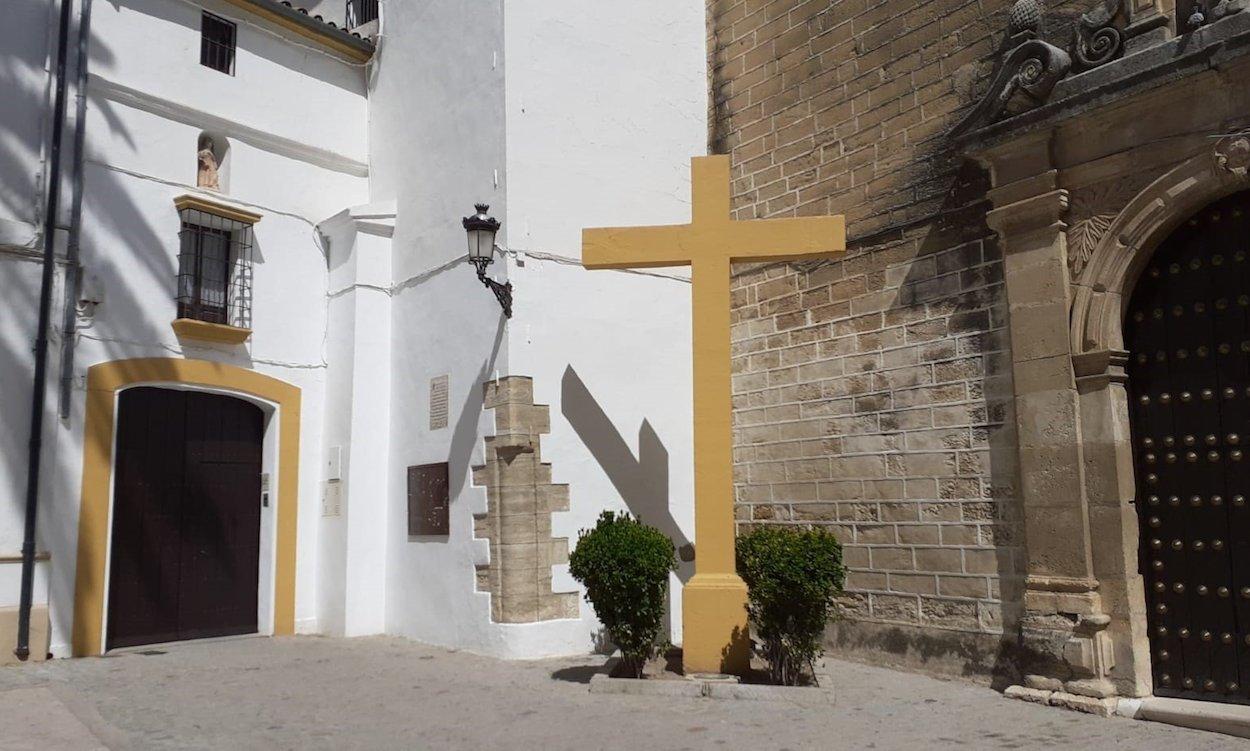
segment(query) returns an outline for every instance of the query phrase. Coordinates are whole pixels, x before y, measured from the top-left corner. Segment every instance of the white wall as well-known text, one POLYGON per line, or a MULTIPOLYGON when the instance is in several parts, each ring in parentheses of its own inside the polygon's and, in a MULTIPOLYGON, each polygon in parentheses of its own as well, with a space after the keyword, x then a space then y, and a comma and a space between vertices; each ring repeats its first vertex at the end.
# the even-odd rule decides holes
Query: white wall
POLYGON ((349 636, 378 633, 385 631, 389 461, 391 398, 391 281, 393 206, 388 204, 348 209, 320 225, 330 244, 329 362, 326 413, 325 453, 327 470, 322 491, 326 499, 321 522, 319 572, 319 629, 324 633, 349 636))
MULTIPOLYGON (((537 401, 551 405, 552 433, 543 439, 542 457, 553 464, 556 482, 571 483, 572 510, 555 518, 555 535, 573 538, 606 507, 623 508, 622 490, 635 505, 671 501, 674 509, 653 508, 644 517, 679 534, 691 527, 689 287, 683 280, 583 269, 526 256, 496 265, 491 274, 515 283, 516 316, 504 325, 493 297, 463 264, 443 266, 464 253, 460 220, 477 200, 486 200, 505 225, 498 242, 505 247, 578 258, 581 229, 588 225, 681 222, 689 219, 689 158, 706 150, 703 7, 654 1, 634 4, 477 0, 433 0, 419 5, 388 3, 377 87, 371 93, 373 198, 396 198, 391 500, 387 611, 389 632, 502 656, 529 657, 590 651, 596 623, 588 606, 577 619, 530 624, 491 624, 487 594, 474 592, 474 565, 489 560, 486 542, 472 539, 472 514, 485 512, 485 491, 468 483, 469 467, 482 462, 482 438, 493 433, 492 413, 481 411, 481 382, 504 374, 533 375, 537 401), (404 468, 450 458, 452 478, 451 535, 445 539, 407 538, 404 468), (429 379, 450 375, 452 426, 428 430, 429 379), (649 427, 639 468, 639 434, 645 419, 649 427), (566 389, 574 422, 563 416, 566 389), (577 432, 586 431, 593 450, 577 432)), ((557 569, 555 589, 566 592, 576 585, 557 569)))
MULTIPOLYGON (((517 0, 507 4, 508 238, 510 249, 579 258, 582 227, 682 223, 690 220, 690 157, 707 153, 704 5, 653 0, 622 4, 568 0, 517 0)), ((596 271, 522 255, 523 266, 510 271, 519 298, 508 350, 511 372, 534 377, 536 400, 551 405, 552 433, 543 440, 543 456, 553 463, 554 480, 570 484, 570 512, 555 516, 552 533, 576 541, 578 531, 591 526, 603 508, 627 509, 681 543, 693 538, 692 438, 689 283, 676 279, 611 271, 596 271)), ((583 604, 583 627, 568 648, 586 650, 594 621, 592 608, 583 604)), ((672 589, 671 637, 680 643, 680 590, 672 589)), ((565 590, 575 583, 558 567, 554 589, 565 590)), ((689 277, 686 269, 659 270, 660 274, 689 277)))
POLYGON ((128 0, 96 3, 91 30, 99 43, 92 49, 92 74, 131 87, 165 100, 205 110, 224 119, 364 161, 368 147, 363 128, 368 106, 363 94, 363 64, 349 62, 318 49, 314 43, 256 19, 239 7, 212 0, 204 1, 204 8, 237 24, 237 51, 234 76, 199 65, 202 11, 194 4, 180 0, 128 0))
MULTIPOLYGON (((0 299, 4 300, 5 313, 0 318, 0 400, 5 428, 0 434, 0 555, 10 557, 20 554, 23 537, 24 505, 27 474, 27 452, 33 365, 31 353, 35 336, 42 265, 37 259, 0 253, 0 299)), ((0 589, 0 607, 17 604, 17 590, 0 589)))
MULTIPOLYGON (((105 300, 82 321, 71 417, 51 430, 41 543, 54 552, 49 578, 54 614, 54 651, 67 650, 82 449, 83 375, 93 363, 125 357, 184 355, 246 365, 301 387, 303 398, 296 622, 301 629, 363 634, 378 630, 502 656, 525 657, 588 651, 597 625, 587 605, 578 619, 532 624, 491 624, 488 594, 474 592, 474 566, 488 561, 487 541, 473 539, 472 515, 486 511, 485 491, 470 484, 470 468, 483 462, 483 438, 493 433, 492 414, 481 409, 482 382, 510 374, 533 376, 537 401, 550 405, 553 425, 541 448, 558 481, 571 484, 572 510, 555 518, 555 534, 572 539, 605 508, 631 508, 676 537, 691 532, 689 285, 680 278, 583 269, 545 257, 577 258, 583 226, 684 222, 689 218, 689 158, 706 148, 702 4, 649 0, 629 5, 548 0, 452 0, 385 3, 387 36, 377 57, 365 106, 365 69, 264 31, 230 5, 213 9, 241 22, 236 77, 198 66, 199 11, 180 0, 122 0, 95 4, 83 263, 105 300), (242 347, 183 345, 171 332, 178 222, 171 200, 194 184, 196 140, 201 130, 227 133, 231 146, 229 198, 259 210, 252 339, 242 347), (516 284, 516 315, 509 323, 465 263, 462 218, 480 200, 505 224, 499 243, 521 253, 490 271, 516 284), (406 467, 449 460, 452 474, 451 535, 439 540, 406 536, 406 467), (394 204, 394 233, 386 239, 323 224, 333 243, 328 260, 315 225, 351 206, 394 204), (343 515, 324 519, 320 502, 328 450, 338 445, 344 458, 343 515), (444 374, 450 377, 450 426, 429 430, 429 381, 444 374)), ((0 319, 0 343, 18 353, 31 324, 13 316, 0 319)), ((4 274, 7 299, 29 296, 32 264, 21 274, 4 274)), ((3 445, 8 483, 25 450, 3 445)), ((25 413, 21 403, 5 393, 4 414, 25 413)), ((556 571, 556 590, 573 587, 565 572, 556 571)))
POLYGON ((704 9, 702 3, 644 0, 627 3, 575 0, 511 0, 506 4, 508 163, 509 204, 506 217, 511 247, 580 255, 580 229, 584 227, 688 222, 689 158, 706 153, 707 105, 704 9))
MULTIPOLYGON (((37 333, 38 305, 42 266, 40 262, 43 194, 46 189, 45 161, 52 99, 49 51, 54 47, 59 8, 48 0, 15 0, 5 5, 5 22, 0 28, 0 46, 5 58, 0 70, 0 85, 6 101, 0 108, 0 299, 4 299, 4 313, 0 315, 0 419, 7 429, 0 433, 0 607, 16 606, 19 601, 21 565, 15 559, 20 554, 23 535, 33 361, 32 352, 37 333)), ((49 565, 37 563, 33 602, 37 605, 47 602, 49 565)), ((53 450, 45 447, 45 467, 53 450)))
POLYGON ((488 596, 474 593, 474 563, 486 561, 486 542, 473 540, 472 514, 485 511, 485 492, 470 485, 469 466, 482 463, 482 438, 491 431, 491 415, 481 412, 482 382, 508 372, 504 322, 492 297, 460 259, 465 253, 465 236, 459 220, 479 201, 488 202, 498 217, 505 211, 503 10, 501 0, 429 0, 419 3, 388 2, 384 7, 386 36, 376 60, 376 84, 370 95, 371 184, 373 201, 396 200, 397 214, 393 245, 391 455, 387 549, 387 631, 427 641, 495 653, 508 653, 509 646, 490 621, 488 596), (438 539, 408 539, 406 521, 406 467, 444 461, 451 463, 451 536, 438 539), (450 427, 429 431, 428 381, 440 375, 450 376, 450 427))
POLYGON ((57 26, 56 6, 48 0, 10 0, 4 5, 5 21, 0 26, 0 48, 3 52, 5 64, 0 67, 0 90, 4 91, 5 103, 0 109, 0 245, 33 246, 40 202, 44 137, 50 109, 50 77, 47 69, 52 30, 57 26))
MULTIPOLYGON (((94 4, 86 154, 82 260, 90 288, 104 299, 80 319, 71 414, 66 422, 49 418, 39 534, 40 546, 53 554, 48 576, 53 610, 53 652, 68 654, 80 494, 85 373, 95 363, 130 357, 194 357, 249 367, 302 389, 296 618, 300 631, 317 628, 316 585, 326 379, 327 260, 313 222, 367 199, 365 69, 260 28, 229 5, 214 9, 240 20, 237 76, 232 77, 199 66, 199 11, 180 0, 125 0, 94 4), (172 199, 194 189, 197 140, 201 130, 227 131, 231 148, 229 193, 221 198, 248 206, 264 216, 255 228, 252 337, 244 346, 180 342, 172 330, 179 221, 172 199)), ((21 315, 0 317, 0 340, 19 368, 26 367, 34 324, 21 315)), ((22 274, 0 273, 9 299, 36 299, 38 264, 26 263, 22 274)), ((8 547, 14 518, 8 477, 5 481, 0 546, 8 547)), ((25 422, 26 385, 20 403, 4 392, 3 412, 25 422)), ((6 444, 3 449, 5 472, 25 457, 24 448, 6 444)), ((48 412, 55 412, 55 385, 59 375, 53 367, 48 412)), ((52 356, 57 360, 59 335, 54 330, 52 356)), ((0 605, 17 597, 5 590, 0 605)))

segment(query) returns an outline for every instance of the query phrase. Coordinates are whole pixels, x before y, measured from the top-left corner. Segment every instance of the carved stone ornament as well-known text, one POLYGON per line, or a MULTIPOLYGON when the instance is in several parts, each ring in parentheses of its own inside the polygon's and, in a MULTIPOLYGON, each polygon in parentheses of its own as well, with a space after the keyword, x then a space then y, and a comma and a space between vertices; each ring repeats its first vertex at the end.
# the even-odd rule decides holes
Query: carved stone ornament
POLYGON ((1041 0, 1017 0, 1010 9, 1008 33, 1013 36, 1024 33, 1036 35, 1040 28, 1044 10, 1041 0))
POLYGON ((1007 54, 998 69, 985 96, 952 130, 952 136, 956 136, 976 127, 991 124, 1001 117, 1014 97, 1019 93, 1024 93, 1030 108, 1043 104, 1058 81, 1065 76, 1071 65, 1071 58, 1061 49, 1039 39, 1030 39, 1018 45, 1007 54))
POLYGON ((1250 6, 1250 0, 1221 0, 1212 8, 1209 21, 1216 21, 1230 15, 1244 11, 1250 6))
POLYGON ((1217 167, 1237 177, 1244 178, 1250 170, 1250 131, 1221 139, 1214 147, 1214 156, 1217 167))
POLYGON ((1096 67, 1115 59, 1123 51, 1124 33, 1115 22, 1124 16, 1124 0, 1103 0, 1102 5, 1082 15, 1078 22, 1072 47, 1074 56, 1080 68, 1085 69, 1096 67))
POLYGON ((1002 49, 1007 50, 995 68, 990 85, 984 96, 952 129, 951 136, 955 137, 972 129, 990 124, 1002 117, 1017 93, 1024 93, 1028 110, 1045 102, 1055 84, 1066 75, 1071 66, 1071 59, 1065 51, 1037 38, 1044 12, 1043 0, 1016 0, 1009 11, 1007 34, 1003 41, 1002 49))
POLYGON ((213 141, 208 138, 201 139, 200 147, 197 153, 197 187, 209 190, 220 191, 219 165, 217 157, 215 153, 213 141))
MULTIPOLYGON (((1123 0, 1101 0, 1101 4, 1081 16, 1077 23, 1072 44, 1072 53, 1078 70, 1086 70, 1100 66, 1118 58, 1124 54, 1126 43, 1139 35, 1166 25, 1169 19, 1161 13, 1134 11, 1133 4, 1123 0)), ((1230 0, 1234 2, 1242 2, 1245 0, 1230 0)))
POLYGON ((1123 208, 1150 180, 1149 176, 1135 175, 1105 181, 1073 192, 1067 234, 1068 264, 1071 278, 1076 279, 1088 263, 1095 249, 1123 208))
MULTIPOLYGON (((1072 72, 1083 72, 1120 58, 1131 45, 1150 40, 1146 33, 1164 31, 1170 19, 1152 4, 1141 7, 1126 0, 1098 0, 1098 5, 1077 19, 1068 51, 1061 49, 1038 37, 1043 27, 1044 0, 1016 0, 1008 12, 1008 26, 1001 49, 1001 57, 992 74, 989 89, 981 100, 953 129, 950 135, 954 137, 997 120, 1044 104, 1056 85, 1072 72), (1019 91, 1027 95, 1024 105, 1010 112, 1008 105, 1019 91)), ((1250 0, 1221 0, 1211 15, 1230 15, 1250 5, 1250 0)))

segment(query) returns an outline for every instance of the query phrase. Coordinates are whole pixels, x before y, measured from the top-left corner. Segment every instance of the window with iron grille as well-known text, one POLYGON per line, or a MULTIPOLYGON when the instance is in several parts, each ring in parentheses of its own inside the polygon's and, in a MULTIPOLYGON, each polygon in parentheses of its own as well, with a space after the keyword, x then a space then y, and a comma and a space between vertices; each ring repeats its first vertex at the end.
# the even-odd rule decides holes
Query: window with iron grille
POLYGON ((235 24, 205 11, 202 15, 201 64, 230 75, 234 75, 236 43, 236 28, 235 24))
POLYGON ((253 226, 247 223, 188 207, 180 210, 181 223, 177 303, 179 317, 249 329, 251 325, 253 226))
POLYGON ((346 0, 346 24, 347 29, 353 29, 377 19, 379 15, 379 5, 378 0, 346 0))

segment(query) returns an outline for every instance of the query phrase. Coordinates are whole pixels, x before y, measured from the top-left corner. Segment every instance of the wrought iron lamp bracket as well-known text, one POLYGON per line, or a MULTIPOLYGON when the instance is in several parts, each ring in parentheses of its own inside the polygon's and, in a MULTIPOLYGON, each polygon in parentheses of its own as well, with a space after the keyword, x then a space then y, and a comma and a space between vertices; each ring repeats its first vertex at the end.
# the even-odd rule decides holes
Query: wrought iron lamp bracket
POLYGON ((493 260, 486 258, 470 258, 469 261, 475 266, 478 279, 493 293, 503 310, 505 317, 510 319, 512 315, 512 284, 508 282, 502 284, 492 279, 486 275, 486 268, 493 260))

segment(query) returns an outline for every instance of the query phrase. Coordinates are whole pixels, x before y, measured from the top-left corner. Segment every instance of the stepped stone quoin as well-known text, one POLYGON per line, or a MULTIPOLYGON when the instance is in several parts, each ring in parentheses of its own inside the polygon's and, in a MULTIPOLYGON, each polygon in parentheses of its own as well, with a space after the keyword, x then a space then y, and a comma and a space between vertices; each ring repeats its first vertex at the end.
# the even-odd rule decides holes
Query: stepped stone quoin
POLYGON ((512 375, 484 384, 486 408, 495 412, 495 435, 485 439, 485 465, 473 468, 473 483, 487 489, 487 512, 474 518, 475 537, 490 540, 490 563, 477 568, 477 590, 491 593, 492 620, 502 623, 520 623, 579 617, 578 592, 552 592, 552 566, 568 563, 569 538, 552 538, 551 513, 569 510, 569 486, 551 483, 551 464, 541 462, 540 436, 550 431, 549 406, 534 404, 532 378, 512 375))

